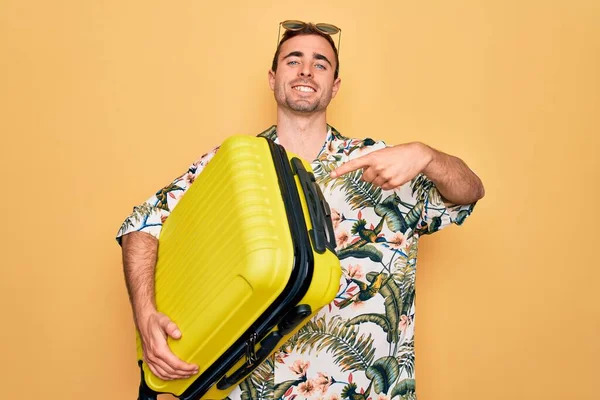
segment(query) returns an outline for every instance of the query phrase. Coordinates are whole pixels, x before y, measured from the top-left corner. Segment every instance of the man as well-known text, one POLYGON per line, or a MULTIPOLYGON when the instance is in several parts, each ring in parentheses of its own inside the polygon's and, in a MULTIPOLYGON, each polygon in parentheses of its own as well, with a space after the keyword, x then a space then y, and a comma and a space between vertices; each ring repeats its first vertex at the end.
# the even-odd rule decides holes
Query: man
MULTIPOLYGON (((277 104, 277 124, 259 135, 273 139, 290 151, 312 162, 315 175, 332 209, 338 252, 344 273, 337 298, 229 395, 231 399, 322 398, 326 399, 415 398, 414 362, 415 278, 418 239, 421 235, 433 233, 452 223, 461 224, 485 193, 480 180, 461 160, 416 142, 391 146, 369 139, 351 139, 343 136, 326 122, 326 108, 340 89, 338 53, 332 38, 314 25, 298 23, 282 25, 288 28, 278 46, 268 78, 277 104)), ((166 336, 179 339, 182 334, 169 317, 158 312, 154 303, 153 275, 161 226, 171 211, 218 149, 214 149, 195 162, 186 173, 138 207, 123 224, 117 236, 123 248, 124 269, 136 325, 142 337, 145 361, 154 374, 163 379, 185 378, 197 373, 197 367, 178 359, 167 347, 166 336)))

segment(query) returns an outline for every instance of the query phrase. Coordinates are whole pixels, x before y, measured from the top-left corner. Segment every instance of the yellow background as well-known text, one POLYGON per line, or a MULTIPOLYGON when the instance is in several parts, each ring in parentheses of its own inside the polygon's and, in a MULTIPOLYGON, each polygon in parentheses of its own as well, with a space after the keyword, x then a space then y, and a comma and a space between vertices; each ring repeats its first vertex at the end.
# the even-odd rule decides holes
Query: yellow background
POLYGON ((342 89, 330 108, 329 121, 345 135, 385 139, 389 144, 419 140, 462 158, 483 178, 487 193, 463 228, 451 227, 422 241, 418 272, 417 367, 418 394, 420 400, 565 399, 598 399, 600 308, 600 265, 596 258, 598 231, 600 100, 600 3, 596 1, 289 1, 213 2, 191 1, 42 1, 6 0, 0 1, 0 112, 2 193, 0 375, 2 399, 135 399, 138 380, 132 320, 121 270, 119 249, 113 237, 129 210, 186 169, 191 162, 231 133, 257 134, 275 121, 275 105, 267 85, 267 72, 276 44, 277 22, 291 18, 333 23, 343 28, 341 48, 342 89))

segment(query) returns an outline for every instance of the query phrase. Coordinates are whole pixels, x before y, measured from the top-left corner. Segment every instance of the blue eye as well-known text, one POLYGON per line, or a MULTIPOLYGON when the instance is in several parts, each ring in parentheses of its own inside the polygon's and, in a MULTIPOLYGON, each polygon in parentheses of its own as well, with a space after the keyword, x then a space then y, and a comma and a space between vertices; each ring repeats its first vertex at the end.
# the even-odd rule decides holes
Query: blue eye
POLYGON ((327 68, 322 64, 316 64, 316 67, 324 70, 327 68))
POLYGON ((291 64, 296 63, 297 65, 298 61, 290 61, 286 64, 289 65, 293 65, 291 64))

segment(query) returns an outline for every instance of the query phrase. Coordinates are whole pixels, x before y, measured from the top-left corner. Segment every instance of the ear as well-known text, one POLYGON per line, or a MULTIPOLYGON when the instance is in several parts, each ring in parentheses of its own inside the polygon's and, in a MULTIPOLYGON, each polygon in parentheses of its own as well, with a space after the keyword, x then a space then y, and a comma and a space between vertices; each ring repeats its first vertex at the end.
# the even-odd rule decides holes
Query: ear
POLYGON ((332 87, 332 98, 336 98, 335 97, 337 93, 340 88, 341 84, 341 78, 338 77, 334 82, 333 86, 332 87))
POLYGON ((273 91, 275 87, 275 73, 271 68, 268 72, 268 77, 270 89, 273 91))

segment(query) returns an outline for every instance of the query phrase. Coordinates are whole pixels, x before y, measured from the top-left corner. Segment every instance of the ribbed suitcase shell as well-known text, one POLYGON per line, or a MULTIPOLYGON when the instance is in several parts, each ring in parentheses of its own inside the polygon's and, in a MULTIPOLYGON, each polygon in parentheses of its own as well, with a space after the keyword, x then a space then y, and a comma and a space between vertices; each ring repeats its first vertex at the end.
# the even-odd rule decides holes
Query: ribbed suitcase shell
MULTIPOLYGON (((267 139, 248 136, 233 136, 224 141, 217 153, 191 186, 166 221, 160 234, 155 282, 156 303, 158 310, 169 316, 181 330, 182 338, 178 340, 168 339, 168 345, 179 358, 199 366, 199 375, 186 379, 164 381, 152 374, 146 364, 142 362, 143 378, 150 389, 158 393, 171 393, 182 398, 190 398, 188 388, 233 345, 278 298, 286 286, 297 261, 290 231, 288 212, 285 208, 279 181, 281 172, 276 169, 267 139)), ((314 268, 309 288, 300 303, 310 305, 313 314, 332 301, 338 291, 341 274, 340 262, 331 248, 322 253, 309 249, 314 257, 314 268)), ((307 204, 299 178, 295 175, 304 220, 308 231, 313 228, 307 204)), ((224 399, 233 387, 219 391, 215 385, 200 398, 205 399, 224 399)), ((311 317, 283 338, 278 348, 311 317)), ((138 360, 142 359, 141 341, 137 335, 138 360)), ((305 169, 310 172, 310 164, 302 160, 305 169)), ((241 359, 236 363, 236 367, 243 365, 247 360, 241 359)), ((287 152, 288 161, 297 156, 287 152)))

